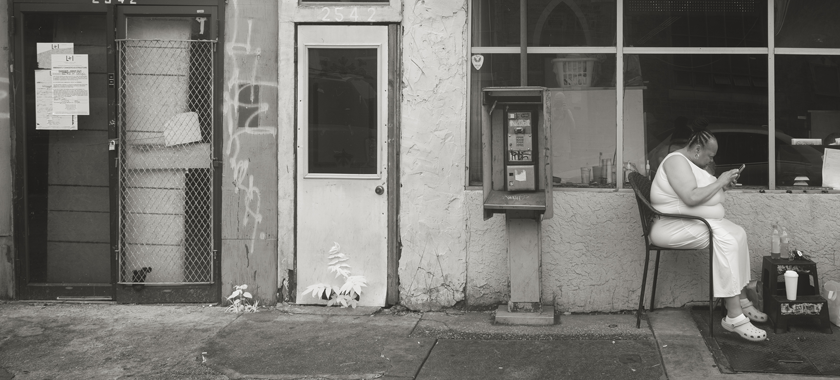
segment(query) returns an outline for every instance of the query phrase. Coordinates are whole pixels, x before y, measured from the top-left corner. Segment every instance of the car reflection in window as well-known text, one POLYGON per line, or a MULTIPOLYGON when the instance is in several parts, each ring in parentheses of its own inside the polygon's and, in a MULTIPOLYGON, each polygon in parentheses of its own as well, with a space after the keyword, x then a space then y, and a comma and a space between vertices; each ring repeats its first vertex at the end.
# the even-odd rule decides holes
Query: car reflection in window
MULTIPOLYGON (((719 145, 718 152, 714 159, 716 165, 715 170, 716 176, 730 169, 738 168, 742 164, 747 165, 738 181, 745 186, 767 187, 769 183, 768 166, 767 126, 762 126, 711 124, 708 128, 717 138, 719 145)), ((781 132, 776 132, 776 186, 793 186, 797 177, 808 177, 807 186, 822 186, 822 153, 815 146, 801 145, 791 145, 791 137, 781 132)), ((670 143, 669 136, 650 152, 655 152, 670 143)), ((652 168, 658 167, 659 162, 652 163, 652 168)))

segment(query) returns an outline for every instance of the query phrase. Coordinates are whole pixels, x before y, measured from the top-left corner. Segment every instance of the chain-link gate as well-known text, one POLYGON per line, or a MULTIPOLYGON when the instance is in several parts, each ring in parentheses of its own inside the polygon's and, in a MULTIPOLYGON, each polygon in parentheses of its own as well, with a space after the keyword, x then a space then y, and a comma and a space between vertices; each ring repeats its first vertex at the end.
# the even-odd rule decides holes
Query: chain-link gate
POLYGON ((213 283, 212 185, 213 181, 213 78, 215 41, 151 40, 117 40, 120 77, 118 97, 119 172, 119 282, 156 284, 213 283))

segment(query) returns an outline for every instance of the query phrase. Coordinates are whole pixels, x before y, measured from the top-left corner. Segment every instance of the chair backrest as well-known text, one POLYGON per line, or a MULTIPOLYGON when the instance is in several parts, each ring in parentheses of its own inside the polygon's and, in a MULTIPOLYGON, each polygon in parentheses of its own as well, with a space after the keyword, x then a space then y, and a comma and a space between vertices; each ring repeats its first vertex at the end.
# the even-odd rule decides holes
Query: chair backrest
POLYGON ((635 193, 644 235, 647 241, 649 235, 655 213, 650 201, 650 194, 651 182, 649 179, 637 172, 631 172, 629 175, 629 182, 635 193))

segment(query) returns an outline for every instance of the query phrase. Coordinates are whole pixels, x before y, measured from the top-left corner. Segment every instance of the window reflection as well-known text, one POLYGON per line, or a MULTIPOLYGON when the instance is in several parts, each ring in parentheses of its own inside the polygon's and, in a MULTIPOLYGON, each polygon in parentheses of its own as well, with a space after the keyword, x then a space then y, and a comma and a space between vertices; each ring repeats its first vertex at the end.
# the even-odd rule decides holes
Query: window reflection
POLYGON ((776 47, 840 48, 840 24, 835 20, 840 13, 840 2, 833 0, 810 0, 806 1, 776 0, 775 16, 776 47))
POLYGON ((528 46, 615 46, 616 10, 616 5, 614 0, 599 1, 593 0, 528 0, 527 5, 527 36, 528 46))
MULTIPOLYGON (((645 82, 643 101, 647 157, 652 171, 656 171, 662 159, 669 153, 682 147, 683 142, 679 141, 680 131, 690 125, 707 128, 718 138, 719 150, 715 160, 715 175, 740 166, 743 162, 748 166, 739 182, 746 186, 767 186, 769 180, 767 174, 767 83, 766 74, 752 73, 748 82, 738 80, 750 62, 766 62, 766 55, 709 55, 699 65, 689 57, 681 55, 641 55, 639 59, 645 82), (685 82, 683 76, 685 72, 692 73, 705 66, 713 66, 722 62, 741 62, 740 68, 717 72, 709 82, 685 82)), ((630 150, 625 133, 625 151, 630 150)))
POLYGON ((473 19, 472 25, 473 29, 472 34, 473 41, 472 46, 485 47, 489 46, 498 47, 520 46, 520 0, 474 0, 472 5, 473 19))
POLYGON ((480 54, 481 60, 480 70, 471 64, 470 107, 470 162, 469 179, 471 184, 481 184, 482 158, 480 133, 481 129, 481 107, 482 97, 481 90, 486 87, 520 86, 520 70, 521 66, 520 55, 516 54, 480 54))
POLYGON ((777 142, 776 169, 777 185, 782 186, 822 186, 822 155, 826 149, 836 149, 840 147, 840 109, 840 56, 776 56, 776 128, 784 138, 777 142))
POLYGON ((756 47, 767 46, 766 0, 737 0, 719 1, 715 0, 685 1, 663 0, 628 0, 625 4, 625 46, 648 47, 756 47))

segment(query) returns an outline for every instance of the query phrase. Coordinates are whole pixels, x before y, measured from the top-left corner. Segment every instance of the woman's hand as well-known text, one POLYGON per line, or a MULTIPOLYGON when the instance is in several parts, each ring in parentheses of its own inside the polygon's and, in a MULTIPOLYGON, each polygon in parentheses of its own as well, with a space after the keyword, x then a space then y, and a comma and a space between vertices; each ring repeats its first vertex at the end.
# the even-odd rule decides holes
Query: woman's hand
POLYGON ((740 175, 739 169, 733 169, 722 173, 718 180, 724 184, 724 190, 728 190, 732 188, 736 187, 737 180, 740 175))

